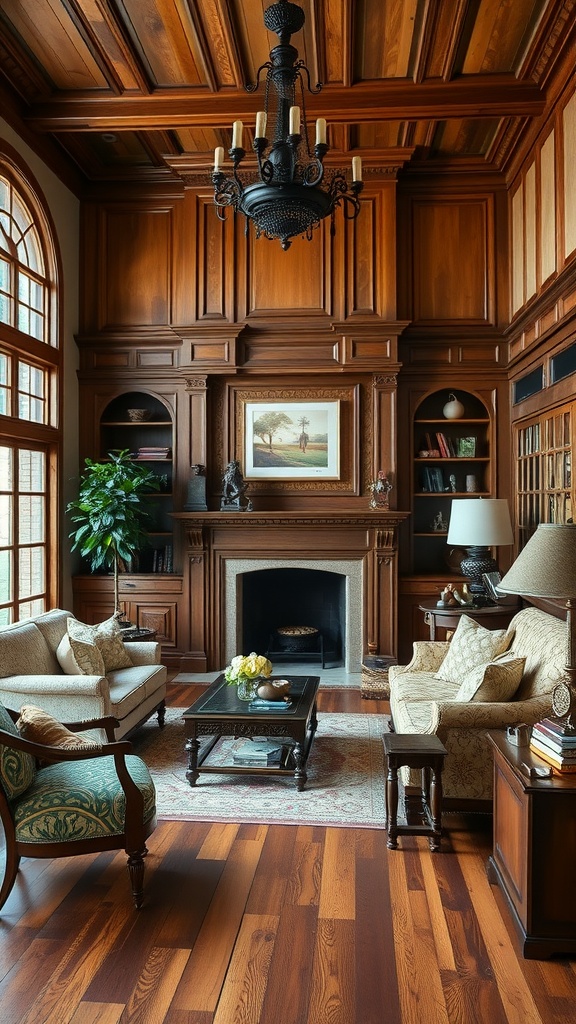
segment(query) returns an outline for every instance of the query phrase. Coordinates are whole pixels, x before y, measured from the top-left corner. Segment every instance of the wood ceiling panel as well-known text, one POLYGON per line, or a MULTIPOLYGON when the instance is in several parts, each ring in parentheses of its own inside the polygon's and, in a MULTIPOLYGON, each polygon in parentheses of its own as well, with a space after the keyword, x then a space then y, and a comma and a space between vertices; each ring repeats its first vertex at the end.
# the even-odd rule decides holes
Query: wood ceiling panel
POLYGON ((484 0, 479 8, 462 68, 463 74, 472 74, 480 72, 508 72, 513 70, 544 9, 543 0, 484 0))
POLYGON ((197 129, 182 129, 175 133, 177 139, 180 152, 199 153, 206 153, 213 154, 214 150, 217 146, 223 146, 226 154, 231 145, 231 131, 221 130, 213 130, 209 128, 199 128, 197 129))
POLYGON ((173 86, 186 85, 194 87, 208 84, 208 77, 203 68, 204 60, 189 7, 183 0, 121 0, 127 26, 148 69, 153 86, 173 86))
POLYGON ((402 122, 398 121, 376 122, 359 125, 354 128, 352 134, 353 147, 359 150, 384 149, 399 145, 402 122))
POLYGON ((322 0, 316 7, 316 47, 318 52, 319 78, 324 84, 342 84, 349 86, 352 81, 351 46, 352 16, 351 0, 322 0))
POLYGON ((115 18, 109 6, 102 0, 75 0, 77 10, 81 12, 82 18, 99 53, 112 72, 110 79, 115 79, 122 90, 140 89, 143 85, 142 75, 134 56, 122 34, 120 23, 115 18))
POLYGON ((356 56, 355 67, 355 79, 366 80, 408 77, 415 30, 421 20, 426 0, 359 0, 354 6, 354 32, 356 56))
POLYGON ((205 43, 210 53, 218 87, 235 87, 239 88, 244 85, 243 72, 238 47, 230 17, 229 7, 225 0, 196 0, 195 6, 201 19, 204 35, 205 43))
POLYGON ((466 119, 444 122, 438 126, 434 138, 434 146, 439 156, 485 156, 497 130, 499 121, 494 119, 490 119, 475 121, 466 119))
POLYGON ((106 87, 108 83, 98 64, 77 27, 60 0, 12 0, 8 9, 3 12, 16 34, 42 67, 50 81, 59 89, 100 89, 106 87))
MULTIPOLYGON (((263 86, 255 95, 245 92, 279 39, 264 26, 264 12, 275 0, 0 0, 0 100, 25 121, 26 132, 53 138, 89 180, 112 174, 115 167, 120 178, 170 175, 180 158, 199 168, 210 166, 216 145, 229 149, 233 119, 245 121, 245 146, 250 151, 256 111, 263 106, 263 86), (176 159, 161 166, 163 153, 176 159)), ((544 114, 552 72, 576 45, 576 0, 294 0, 304 8, 305 26, 291 39, 300 59, 309 67, 312 85, 324 82, 322 93, 305 97, 309 124, 318 116, 327 117, 332 158, 352 150, 377 166, 383 152, 396 148, 402 162, 414 147, 420 160, 486 161, 503 168, 531 120, 544 114)))

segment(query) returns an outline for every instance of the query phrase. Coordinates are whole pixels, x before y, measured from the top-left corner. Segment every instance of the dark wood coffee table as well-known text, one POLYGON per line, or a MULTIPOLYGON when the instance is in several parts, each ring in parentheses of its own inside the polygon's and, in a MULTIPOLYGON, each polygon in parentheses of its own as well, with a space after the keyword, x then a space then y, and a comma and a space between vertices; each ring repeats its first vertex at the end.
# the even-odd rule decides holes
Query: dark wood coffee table
POLYGON ((248 702, 239 700, 235 686, 227 683, 221 674, 208 689, 184 714, 188 768, 186 776, 192 787, 202 773, 235 774, 262 774, 276 776, 293 776, 298 792, 303 790, 307 779, 306 765, 317 724, 317 710, 316 701, 320 680, 320 676, 285 676, 291 683, 291 707, 283 711, 266 710, 250 711, 248 702), (280 764, 264 766, 246 765, 207 765, 205 761, 222 736, 247 737, 263 736, 286 739, 280 764), (209 736, 200 756, 200 736, 209 736))

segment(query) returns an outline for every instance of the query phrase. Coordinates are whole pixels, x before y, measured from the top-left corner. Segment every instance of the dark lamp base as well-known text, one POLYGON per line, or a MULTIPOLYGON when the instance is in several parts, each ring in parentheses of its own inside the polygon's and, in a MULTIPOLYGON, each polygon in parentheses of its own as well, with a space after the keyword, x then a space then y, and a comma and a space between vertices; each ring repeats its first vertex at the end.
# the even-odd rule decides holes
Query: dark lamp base
POLYGON ((482 577, 484 573, 496 572, 498 568, 496 560, 492 556, 489 548, 480 546, 469 546, 466 548, 467 556, 461 561, 460 570, 469 582, 469 588, 472 594, 485 595, 486 591, 482 577))

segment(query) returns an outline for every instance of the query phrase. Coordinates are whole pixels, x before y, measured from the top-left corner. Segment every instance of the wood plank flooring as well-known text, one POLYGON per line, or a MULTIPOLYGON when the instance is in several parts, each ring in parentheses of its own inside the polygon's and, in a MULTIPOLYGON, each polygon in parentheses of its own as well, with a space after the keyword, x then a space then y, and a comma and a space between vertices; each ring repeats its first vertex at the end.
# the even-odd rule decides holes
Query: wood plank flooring
MULTIPOLYGON (((0 1024, 380 1024, 567 1024, 576 1018, 576 961, 567 959, 540 962, 524 960, 498 890, 488 884, 484 865, 491 848, 490 818, 480 815, 464 817, 446 814, 442 853, 431 855, 425 838, 402 837, 399 851, 387 851, 384 830, 162 821, 148 843, 145 905, 139 913, 132 908, 124 853, 46 861, 24 860, 13 894, 0 914, 0 1024)), ((383 702, 362 700, 358 691, 333 690, 320 692, 319 711, 379 714, 388 710, 383 702)), ((200 691, 196 686, 170 686, 169 704, 187 707, 200 691)))

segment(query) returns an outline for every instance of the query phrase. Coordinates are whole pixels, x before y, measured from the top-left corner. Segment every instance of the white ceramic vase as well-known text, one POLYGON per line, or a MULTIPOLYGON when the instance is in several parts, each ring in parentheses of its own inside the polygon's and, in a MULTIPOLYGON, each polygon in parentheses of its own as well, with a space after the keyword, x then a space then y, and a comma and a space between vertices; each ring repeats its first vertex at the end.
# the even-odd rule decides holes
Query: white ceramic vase
POLYGON ((443 406, 443 415, 448 419, 460 419, 464 414, 465 410, 463 404, 456 398, 455 394, 451 393, 449 395, 449 401, 443 406))

